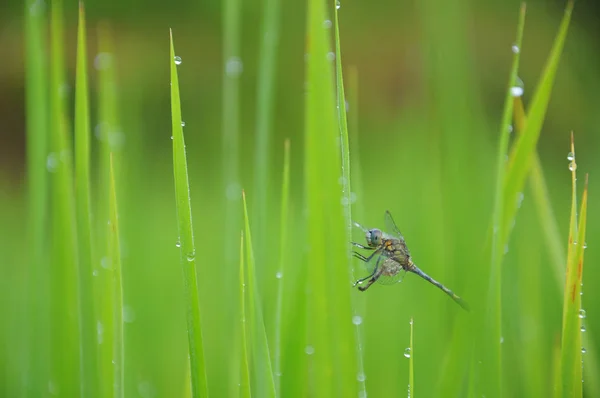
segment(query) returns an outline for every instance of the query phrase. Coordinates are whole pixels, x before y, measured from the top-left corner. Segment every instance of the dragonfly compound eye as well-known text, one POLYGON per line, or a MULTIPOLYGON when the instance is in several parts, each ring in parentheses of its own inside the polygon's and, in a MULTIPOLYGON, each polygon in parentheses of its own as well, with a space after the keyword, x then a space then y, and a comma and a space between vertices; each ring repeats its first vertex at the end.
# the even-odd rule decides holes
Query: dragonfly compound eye
POLYGON ((382 233, 380 230, 376 229, 370 229, 366 234, 367 241, 370 246, 377 246, 381 243, 382 233))

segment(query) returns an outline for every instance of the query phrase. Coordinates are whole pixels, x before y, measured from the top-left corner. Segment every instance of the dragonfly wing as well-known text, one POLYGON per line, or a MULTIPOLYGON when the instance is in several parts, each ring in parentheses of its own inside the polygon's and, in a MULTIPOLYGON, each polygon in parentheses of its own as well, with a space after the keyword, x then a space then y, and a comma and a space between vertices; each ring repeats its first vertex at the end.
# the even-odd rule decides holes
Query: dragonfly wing
POLYGON ((387 230, 390 231, 391 235, 397 239, 400 243, 405 253, 409 254, 410 256, 410 252, 406 244, 404 237, 397 226, 392 217, 390 212, 386 209, 385 216, 385 222, 387 230))
POLYGON ((378 280, 378 283, 385 285, 389 285, 401 282, 406 274, 406 270, 398 262, 393 259, 388 257, 380 265, 381 271, 381 275, 378 280))

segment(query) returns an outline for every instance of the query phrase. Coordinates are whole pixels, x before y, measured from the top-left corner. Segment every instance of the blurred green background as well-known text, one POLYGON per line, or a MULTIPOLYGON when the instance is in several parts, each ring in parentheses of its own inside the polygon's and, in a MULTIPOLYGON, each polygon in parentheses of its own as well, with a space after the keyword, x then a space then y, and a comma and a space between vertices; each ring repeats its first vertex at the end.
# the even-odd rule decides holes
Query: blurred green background
MULTIPOLYGON (((121 127, 117 149, 123 160, 120 187, 125 305, 130 313, 125 325, 126 397, 170 397, 184 394, 187 347, 181 273, 178 257, 169 106, 168 29, 172 27, 182 64, 178 69, 185 130, 200 278, 207 287, 200 292, 209 386, 214 396, 229 396, 234 381, 229 375, 234 348, 230 337, 235 317, 227 303, 237 288, 234 271, 225 268, 238 258, 239 235, 223 236, 228 202, 240 203, 239 188, 245 188, 251 208, 255 203, 254 179, 257 81, 262 3, 254 0, 241 2, 240 145, 240 185, 226 186, 223 179, 223 79, 224 75, 222 2, 92 1, 86 3, 93 128, 97 123, 97 26, 108 21, 115 47, 121 127)), ((519 5, 517 1, 492 2, 431 0, 398 2, 342 0, 339 12, 344 68, 357 67, 359 107, 348 109, 348 117, 358 117, 358 145, 350 148, 353 159, 360 162, 363 192, 356 197, 364 225, 382 227, 384 211, 389 208, 407 239, 416 264, 471 302, 465 276, 490 265, 480 261, 493 203, 496 146, 519 5)), ((590 202, 583 290, 584 322, 593 347, 600 347, 600 292, 593 288, 599 280, 597 240, 600 216, 596 203, 600 117, 599 5, 580 1, 576 6, 538 148, 550 195, 566 248, 570 204, 569 133, 574 130, 579 175, 590 172, 590 202)), ((3 2, 0 15, 0 46, 3 50, 0 77, 0 304, 3 318, 0 330, 0 396, 20 396, 28 382, 25 332, 27 312, 28 260, 24 95, 23 3, 10 0, 3 2)), ((409 362, 401 355, 408 344, 409 318, 415 317, 415 383, 421 397, 439 396, 444 370, 453 360, 447 350, 452 324, 464 314, 445 295, 415 277, 408 276, 402 284, 391 287, 374 286, 361 298, 366 382, 370 397, 405 395, 409 362)), ((562 299, 535 208, 527 189, 503 266, 503 345, 505 396, 517 397, 550 392, 547 379, 551 373, 552 347, 560 335, 562 299), (536 358, 526 358, 524 347, 536 343, 540 348, 536 358)), ((301 235, 303 194, 305 3, 284 1, 281 7, 274 112, 269 159, 270 189, 265 200, 276 214, 265 221, 269 234, 259 252, 278 242, 279 190, 284 139, 291 138, 291 202, 294 242, 301 235)), ((525 83, 524 100, 527 105, 556 33, 564 5, 562 1, 529 1, 519 76, 525 83)), ((77 19, 77 1, 66 0, 65 12, 69 102, 73 101, 77 19)), ((274 264, 258 268, 267 332, 272 337, 274 326, 274 264)), ((306 321, 288 313, 284 330, 306 321)), ((301 259, 290 255, 290 267, 304 267, 301 259)), ((598 353, 589 349, 583 361, 592 356, 598 358, 598 353)), ((294 341, 282 350, 297 351, 294 341)), ((297 391, 290 380, 288 394, 297 391)), ((46 397, 57 392, 48 387, 46 397)), ((291 249, 302 252, 301 243, 291 249)))

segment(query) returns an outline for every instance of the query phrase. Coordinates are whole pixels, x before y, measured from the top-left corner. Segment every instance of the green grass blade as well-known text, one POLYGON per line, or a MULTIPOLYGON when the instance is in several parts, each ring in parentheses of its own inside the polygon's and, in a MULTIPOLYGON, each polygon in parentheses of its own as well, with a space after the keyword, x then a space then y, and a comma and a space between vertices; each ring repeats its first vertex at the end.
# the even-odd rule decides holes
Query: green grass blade
POLYGON ((116 177, 113 157, 111 153, 110 158, 110 170, 109 215, 108 246, 109 260, 111 265, 112 283, 112 287, 111 291, 113 306, 112 310, 113 316, 113 353, 112 360, 114 376, 113 383, 113 396, 116 398, 124 398, 124 353, 123 312, 124 308, 123 303, 123 296, 121 254, 118 215, 118 205, 116 189, 116 177))
POLYGON ((67 81, 65 76, 63 7, 61 0, 53 0, 51 6, 51 44, 50 85, 51 155, 50 169, 51 173, 50 187, 51 213, 52 261, 50 277, 51 289, 50 333, 52 341, 51 346, 52 365, 47 385, 50 392, 57 392, 64 396, 77 396, 81 395, 81 381, 79 299, 78 294, 79 282, 76 255, 77 243, 73 181, 73 171, 69 115, 67 111, 66 93, 67 81))
POLYGON ((581 325, 582 313, 580 296, 582 280, 584 247, 586 228, 588 186, 587 175, 585 184, 579 217, 579 225, 577 225, 576 174, 576 162, 574 146, 572 137, 571 146, 571 153, 572 159, 569 167, 572 173, 572 202, 568 251, 567 258, 567 269, 564 293, 561 350, 561 376, 559 380, 559 389, 564 397, 581 397, 583 392, 582 379, 582 352, 581 325))
POLYGON ((286 139, 284 145, 284 153, 283 176, 281 196, 280 231, 280 245, 279 268, 276 275, 277 281, 277 297, 275 321, 275 343, 274 364, 275 388, 277 397, 281 397, 281 350, 282 318, 284 291, 284 284, 282 278, 287 272, 288 229, 289 207, 290 173, 290 140, 286 139))
POLYGON ((251 349, 252 363, 252 368, 254 383, 254 395, 260 397, 275 397, 275 387, 266 333, 262 314, 260 297, 257 289, 255 260, 250 231, 250 224, 248 216, 245 193, 242 191, 244 211, 244 225, 246 240, 246 253, 248 272, 248 293, 250 326, 249 326, 252 345, 251 349))
POLYGON ((251 397, 250 373, 248 363, 248 349, 246 328, 247 329, 245 304, 246 298, 246 290, 245 288, 246 284, 244 268, 245 268, 244 257, 244 237, 242 232, 240 242, 240 257, 239 276, 240 298, 240 320, 239 329, 241 333, 241 357, 240 364, 241 368, 240 377, 240 397, 251 397))
POLYGON ((507 242, 511 224, 517 209, 517 194, 523 190, 525 178, 529 172, 532 158, 540 135, 559 62, 567 33, 574 2, 570 0, 567 4, 563 18, 543 73, 534 93, 530 108, 528 112, 525 126, 523 132, 517 139, 510 157, 507 171, 504 182, 504 194, 503 199, 505 216, 503 220, 504 234, 500 236, 503 242, 507 242))
POLYGON ((256 120, 256 145, 254 154, 255 160, 255 184, 254 188, 255 202, 254 222, 255 228, 255 244, 259 251, 259 258, 263 256, 260 252, 264 246, 266 235, 266 222, 268 218, 269 200, 268 192, 270 192, 269 181, 269 174, 271 154, 270 147, 273 118, 273 112, 275 104, 274 98, 277 73, 276 63, 280 36, 280 17, 281 0, 265 0, 262 5, 262 17, 260 33, 261 40, 258 57, 259 61, 257 83, 256 120))
POLYGON ((414 321, 411 316, 410 325, 410 335, 409 356, 410 354, 409 361, 409 374, 408 397, 410 398, 415 398, 414 389, 414 358, 413 335, 414 331, 413 329, 414 325, 414 321))
POLYGON ((75 161, 76 215, 78 236, 79 296, 80 328, 83 396, 94 396, 98 390, 96 347, 96 329, 92 274, 93 270, 92 226, 91 219, 92 213, 90 191, 90 128, 87 65, 87 55, 85 13, 83 3, 79 2, 79 17, 77 41, 77 59, 75 105, 75 161))
MULTIPOLYGON (((232 238, 236 236, 241 226, 240 211, 240 159, 240 81, 243 65, 240 57, 241 53, 240 43, 241 25, 241 8, 240 0, 224 0, 223 5, 223 57, 222 120, 223 131, 222 140, 222 148, 223 194, 226 200, 225 219, 225 236, 232 238)), ((225 280, 234 283, 236 255, 228 246, 223 247, 224 255, 225 280)))
POLYGON ((194 398, 208 396, 202 336, 200 309, 199 304, 196 266, 196 255, 194 241, 187 162, 182 124, 177 68, 177 64, 173 42, 172 30, 170 36, 170 57, 171 95, 171 106, 173 149, 174 175, 180 251, 180 260, 184 277, 189 352, 192 386, 192 394, 194 398))
MULTIPOLYGON (((502 227, 506 224, 502 221, 507 215, 503 212, 504 204, 503 200, 505 173, 505 158, 508 150, 509 134, 509 128, 512 118, 512 99, 511 88, 515 85, 519 65, 520 51, 515 51, 514 55, 504 107, 500 133, 500 141, 497 156, 495 197, 494 201, 493 220, 492 250, 489 298, 485 334, 487 338, 484 344, 487 356, 484 360, 487 365, 484 369, 484 382, 482 388, 486 389, 485 393, 494 395, 501 396, 501 374, 502 366, 500 341, 502 323, 501 314, 502 310, 501 301, 501 268, 504 244, 502 238, 504 234, 502 227)), ((520 48, 522 42, 526 10, 523 3, 520 10, 515 45, 520 48)))
POLYGON ((336 122, 333 71, 332 64, 327 58, 329 43, 328 31, 323 23, 326 19, 325 3, 320 0, 308 0, 307 29, 306 41, 308 64, 306 68, 305 123, 305 195, 307 215, 307 239, 309 250, 306 257, 308 278, 307 327, 307 343, 309 350, 310 385, 314 387, 309 395, 317 397, 344 396, 357 396, 355 342, 352 328, 351 289, 348 279, 350 263, 346 252, 348 248, 344 212, 341 205, 342 194, 339 184, 341 160, 339 146, 339 130, 336 122))
POLYGON ((30 314, 26 321, 27 338, 25 340, 25 356, 24 383, 31 396, 42 396, 48 379, 49 353, 49 341, 46 333, 40 334, 34 332, 46 328, 49 311, 47 281, 49 279, 46 240, 49 210, 47 205, 48 195, 48 172, 46 166, 48 152, 48 104, 47 100, 48 86, 47 59, 45 55, 46 41, 46 16, 38 0, 25 1, 25 49, 26 131, 28 220, 28 234, 32 249, 28 267, 29 281, 26 294, 27 299, 25 315, 30 314))

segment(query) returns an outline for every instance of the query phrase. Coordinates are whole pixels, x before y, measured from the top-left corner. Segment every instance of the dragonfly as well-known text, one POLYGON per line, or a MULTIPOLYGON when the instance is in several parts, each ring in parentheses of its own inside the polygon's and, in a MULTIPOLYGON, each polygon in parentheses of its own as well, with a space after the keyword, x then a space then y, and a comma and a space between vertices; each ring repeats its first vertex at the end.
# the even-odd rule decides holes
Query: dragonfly
POLYGON ((469 306, 465 301, 449 289, 419 269, 413 261, 405 240, 402 234, 393 219, 390 212, 385 211, 385 222, 388 233, 376 228, 368 229, 356 222, 354 224, 365 233, 367 245, 351 242, 353 246, 366 250, 371 251, 370 255, 366 256, 356 251, 352 251, 354 256, 364 262, 371 271, 370 275, 356 281, 354 285, 361 291, 366 291, 373 283, 390 284, 396 283, 402 280, 406 272, 414 273, 440 289, 450 297, 465 310, 469 312, 469 306))

